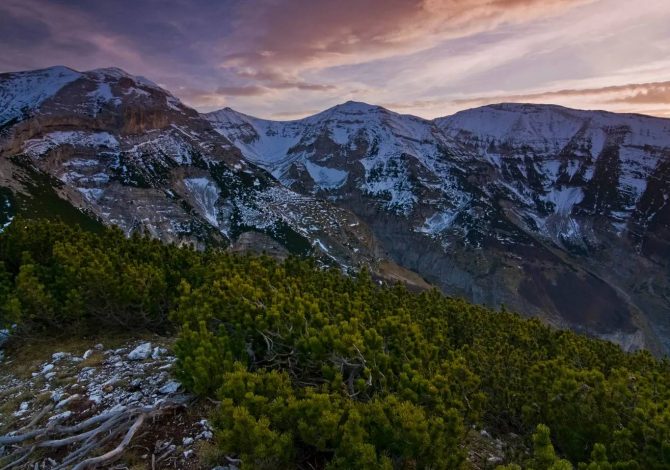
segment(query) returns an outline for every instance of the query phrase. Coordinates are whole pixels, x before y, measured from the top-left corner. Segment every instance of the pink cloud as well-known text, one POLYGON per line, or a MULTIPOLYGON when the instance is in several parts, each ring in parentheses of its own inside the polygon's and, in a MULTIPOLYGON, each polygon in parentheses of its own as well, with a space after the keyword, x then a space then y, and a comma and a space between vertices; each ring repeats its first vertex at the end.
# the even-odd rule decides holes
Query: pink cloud
POLYGON ((459 99, 453 100, 452 103, 459 106, 477 106, 502 102, 513 102, 560 103, 565 100, 577 98, 586 102, 608 104, 655 105, 670 112, 670 81, 662 82, 642 83, 579 89, 570 89, 522 94, 497 95, 459 99))
POLYGON ((292 65, 300 67, 326 66, 355 62, 377 56, 410 52, 433 46, 436 42, 451 37, 460 37, 478 32, 490 30, 503 23, 514 23, 554 14, 594 0, 347 0, 319 2, 308 0, 290 0, 281 2, 272 1, 246 2, 235 12, 238 28, 233 32, 231 45, 224 56, 223 67, 249 67, 258 74, 272 74, 273 67, 292 65))

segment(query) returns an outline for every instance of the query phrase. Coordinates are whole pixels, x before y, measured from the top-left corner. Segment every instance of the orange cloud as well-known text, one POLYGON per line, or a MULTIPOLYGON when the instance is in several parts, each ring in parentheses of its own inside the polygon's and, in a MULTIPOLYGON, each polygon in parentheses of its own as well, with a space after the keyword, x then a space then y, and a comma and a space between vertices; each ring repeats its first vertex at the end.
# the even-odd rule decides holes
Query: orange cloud
POLYGON ((583 103, 600 104, 605 105, 609 104, 628 105, 621 108, 630 111, 664 115, 670 114, 670 81, 657 82, 600 87, 599 88, 569 89, 523 94, 498 95, 451 100, 452 104, 462 107, 471 107, 503 102, 522 102, 568 104, 576 99, 583 103))

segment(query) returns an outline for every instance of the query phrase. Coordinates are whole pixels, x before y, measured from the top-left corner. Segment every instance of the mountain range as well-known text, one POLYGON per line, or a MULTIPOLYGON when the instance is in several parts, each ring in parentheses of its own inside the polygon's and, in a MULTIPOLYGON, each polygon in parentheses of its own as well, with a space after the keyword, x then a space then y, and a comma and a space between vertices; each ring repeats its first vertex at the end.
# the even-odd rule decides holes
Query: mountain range
POLYGON ((276 256, 311 253, 323 263, 347 270, 368 269, 381 281, 401 281, 418 290, 434 286, 453 296, 538 317, 558 327, 573 329, 617 342, 627 349, 646 348, 659 355, 670 351, 670 120, 640 115, 574 110, 552 105, 508 104, 490 105, 431 120, 396 113, 379 106, 350 101, 298 121, 270 121, 249 116, 228 108, 202 115, 150 80, 113 68, 79 72, 62 66, 0 75, 0 226, 10 223, 15 215, 55 215, 88 223, 116 225, 127 233, 146 233, 169 242, 268 252, 276 256))

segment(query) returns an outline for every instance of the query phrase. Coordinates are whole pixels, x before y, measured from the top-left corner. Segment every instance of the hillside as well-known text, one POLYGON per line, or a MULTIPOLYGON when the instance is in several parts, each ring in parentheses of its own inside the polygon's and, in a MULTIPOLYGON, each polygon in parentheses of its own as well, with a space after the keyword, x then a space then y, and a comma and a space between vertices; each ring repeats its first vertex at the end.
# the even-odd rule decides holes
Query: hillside
POLYGON ((126 233, 147 233, 166 242, 189 243, 199 247, 218 246, 239 250, 267 251, 283 257, 290 253, 314 253, 328 263, 336 262, 344 267, 368 266, 382 274, 386 271, 409 281, 415 276, 383 258, 371 230, 353 214, 321 199, 299 194, 284 187, 262 169, 244 159, 241 153, 224 137, 212 129, 210 123, 166 91, 144 78, 131 76, 116 68, 77 72, 61 66, 43 70, 0 75, 0 108, 5 109, 0 119, 0 186, 11 191, 6 196, 5 213, 31 214, 48 212, 73 218, 71 205, 104 224, 118 226, 126 233))
POLYGON ((20 219, 0 235, 0 319, 11 327, 5 368, 0 375, 3 429, 14 432, 0 436, 2 465, 16 462, 55 468, 64 462, 132 462, 143 468, 212 468, 216 465, 261 469, 294 468, 364 469, 441 468, 569 469, 578 464, 580 469, 660 469, 668 467, 670 376, 667 361, 657 361, 648 352, 626 353, 612 343, 554 329, 505 311, 498 312, 441 295, 437 290, 411 294, 403 285, 379 286, 365 271, 354 277, 318 267, 313 260, 290 258, 281 263, 267 257, 233 255, 219 250, 201 252, 138 236, 127 238, 119 229, 92 232, 63 224, 20 219), (144 336, 177 334, 176 344, 127 342, 108 350, 102 345, 72 351, 60 349, 39 360, 27 361, 30 349, 51 337, 64 347, 76 337, 85 345, 92 334, 135 336, 142 330, 144 336))
POLYGON ((125 233, 149 233, 162 241, 192 244, 200 248, 219 246, 235 251, 265 251, 281 258, 291 253, 315 255, 321 263, 354 273, 365 266, 379 279, 400 280, 420 290, 436 285, 445 293, 497 309, 502 306, 553 325, 609 339, 629 350, 646 348, 661 356, 670 348, 669 176, 670 120, 644 116, 573 110, 556 106, 513 104, 492 105, 433 120, 398 114, 378 106, 351 101, 298 121, 266 121, 226 109, 202 116, 153 82, 112 68, 85 72, 56 68, 0 75, 0 208, 3 227, 15 215, 57 215, 70 222, 119 226, 125 233))

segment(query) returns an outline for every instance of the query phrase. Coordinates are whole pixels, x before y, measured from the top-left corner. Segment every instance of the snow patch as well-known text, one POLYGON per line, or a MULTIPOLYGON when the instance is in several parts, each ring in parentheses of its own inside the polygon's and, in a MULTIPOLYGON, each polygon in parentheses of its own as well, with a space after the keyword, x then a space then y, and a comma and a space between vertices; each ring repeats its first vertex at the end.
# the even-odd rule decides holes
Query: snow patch
POLYGON ((457 216, 457 212, 437 212, 425 220, 423 225, 416 230, 421 233, 425 233, 431 235, 436 235, 441 233, 450 227, 457 216))
POLYGON ((330 168, 317 165, 305 159, 304 164, 306 169, 316 185, 324 189, 333 189, 338 188, 344 185, 348 177, 348 173, 347 171, 330 168))
POLYGON ((44 70, 6 74, 0 77, 0 126, 14 119, 21 119, 26 111, 31 112, 39 108, 42 103, 56 94, 65 86, 81 77, 80 73, 65 67, 53 67, 44 70))
POLYGON ((191 194, 196 204, 203 214, 203 215, 215 228, 219 226, 217 217, 218 211, 216 203, 219 198, 220 192, 218 187, 215 183, 204 177, 198 178, 190 178, 184 179, 184 183, 191 194))
POLYGON ((572 212, 572 208, 583 200, 584 193, 581 187, 562 187, 558 188, 553 188, 543 199, 554 204, 554 212, 563 215, 568 215, 572 212))
POLYGON ((24 144, 24 150, 26 154, 32 157, 38 157, 61 145, 70 145, 84 147, 88 147, 105 148, 111 151, 118 152, 120 149, 120 145, 117 139, 112 135, 106 132, 100 132, 92 133, 81 131, 57 131, 46 134, 41 138, 27 140, 24 144))
POLYGON ((115 96, 111 90, 111 86, 106 82, 98 82, 97 88, 91 92, 87 94, 94 102, 99 103, 111 103, 117 106, 121 103, 121 99, 115 96))

